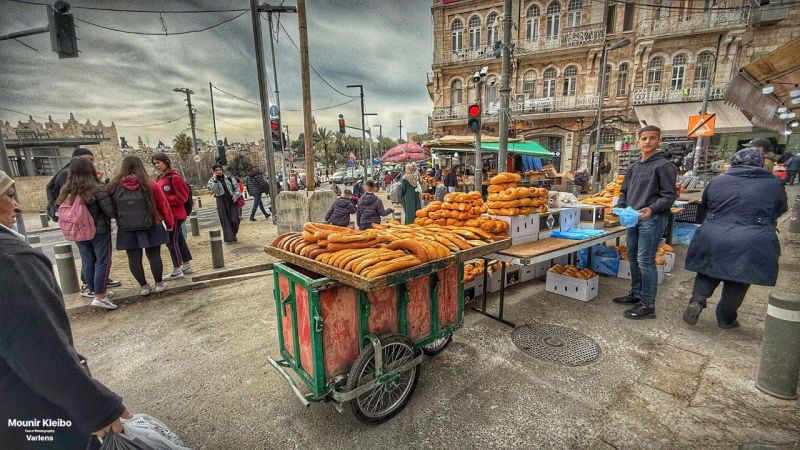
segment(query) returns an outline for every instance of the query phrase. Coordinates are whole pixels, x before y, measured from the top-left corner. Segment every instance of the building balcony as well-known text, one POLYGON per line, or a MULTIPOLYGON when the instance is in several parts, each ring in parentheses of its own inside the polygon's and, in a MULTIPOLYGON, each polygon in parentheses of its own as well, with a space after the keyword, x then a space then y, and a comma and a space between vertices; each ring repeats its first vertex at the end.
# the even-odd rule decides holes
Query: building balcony
POLYGON ((639 38, 647 37, 647 38, 672 35, 682 35, 703 32, 745 27, 749 23, 751 11, 747 6, 736 10, 708 11, 688 16, 681 16, 673 15, 656 19, 647 19, 641 22, 638 34, 639 38))
MULTIPOLYGON (((596 109, 598 105, 598 97, 595 93, 590 95, 527 99, 520 101, 511 100, 510 105, 511 114, 521 116, 536 114, 545 114, 596 109)), ((458 105, 450 107, 438 107, 434 108, 432 116, 433 121, 459 120, 467 118, 467 105, 458 105)), ((483 115, 484 120, 497 120, 499 115, 500 103, 496 101, 484 106, 483 115)))
MULTIPOLYGON (((641 89, 634 89, 631 93, 630 97, 633 105, 641 105, 667 103, 674 103, 703 101, 705 90, 704 86, 699 85, 694 87, 689 87, 682 89, 659 90, 641 89)), ((717 84, 710 87, 709 96, 709 100, 724 100, 727 84, 717 84)))

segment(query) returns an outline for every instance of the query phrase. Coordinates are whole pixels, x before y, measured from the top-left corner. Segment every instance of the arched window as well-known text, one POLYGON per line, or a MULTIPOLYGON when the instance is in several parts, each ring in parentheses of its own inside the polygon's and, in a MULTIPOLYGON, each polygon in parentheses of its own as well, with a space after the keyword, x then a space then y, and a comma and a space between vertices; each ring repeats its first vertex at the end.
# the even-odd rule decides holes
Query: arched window
POLYGON ((548 5, 547 9, 546 32, 546 39, 557 39, 560 33, 561 6, 559 2, 553 1, 548 5))
POLYGON ((487 78, 486 87, 486 100, 488 104, 495 103, 498 99, 497 93, 498 87, 498 80, 496 76, 492 76, 487 78))
POLYGON ((528 94, 530 98, 535 96, 536 75, 533 70, 524 73, 523 82, 523 93, 528 94))
POLYGON ((473 16, 469 19, 468 28, 469 38, 469 42, 468 49, 473 50, 479 48, 480 44, 481 22, 479 16, 473 16))
POLYGON ((526 16, 526 40, 530 41, 538 39, 539 33, 540 9, 535 5, 531 5, 528 10, 526 16))
POLYGON ((647 88, 651 90, 660 90, 663 71, 664 61, 663 57, 655 57, 650 60, 648 65, 647 88))
POLYGON ((458 19, 453 21, 451 28, 451 48, 453 52, 460 51, 462 47, 463 43, 463 23, 458 19))
POLYGON ((450 102, 451 106, 461 105, 463 101, 462 93, 463 95, 462 82, 458 79, 454 79, 451 83, 451 100, 450 102))
POLYGON ((681 54, 674 57, 672 66, 671 85, 671 89, 682 89, 684 85, 686 76, 686 72, 687 56, 681 54))
POLYGON ((604 75, 602 89, 604 99, 605 98, 609 97, 609 82, 612 69, 611 65, 606 65, 605 71, 604 75))
POLYGON ((578 72, 577 67, 573 66, 569 66, 564 70, 564 74, 563 89, 562 94, 565 96, 572 96, 576 95, 577 76, 578 72))
POLYGON ((694 83, 696 87, 704 87, 706 82, 710 82, 712 69, 714 61, 714 55, 709 52, 702 52, 698 57, 696 62, 694 78, 694 83))
POLYGON ((618 73, 618 77, 616 91, 616 97, 624 97, 627 93, 627 83, 629 67, 628 63, 623 63, 619 66, 618 73))
POLYGON ((500 40, 498 30, 499 30, 498 23, 498 14, 493 12, 488 15, 487 21, 487 43, 491 49, 496 41, 500 40))
POLYGON ((543 97, 548 98, 555 97, 555 89, 556 83, 557 73, 556 69, 551 67, 544 71, 543 76, 543 97))
POLYGON ((575 27, 580 26, 581 20, 582 0, 570 0, 568 4, 568 27, 575 27))

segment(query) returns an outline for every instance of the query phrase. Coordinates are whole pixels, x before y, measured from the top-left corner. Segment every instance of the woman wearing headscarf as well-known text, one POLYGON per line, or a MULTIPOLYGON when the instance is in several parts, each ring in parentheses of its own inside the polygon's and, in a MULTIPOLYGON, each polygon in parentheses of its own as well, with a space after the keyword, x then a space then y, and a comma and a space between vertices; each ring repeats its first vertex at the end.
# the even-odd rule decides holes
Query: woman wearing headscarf
POLYGON ((208 189, 212 192, 216 199, 216 204, 223 235, 224 243, 231 244, 238 241, 237 236, 240 223, 240 209, 237 202, 241 196, 241 192, 239 188, 238 182, 234 181, 231 176, 224 174, 222 166, 215 164, 213 167, 214 172, 207 185, 208 189))
POLYGON ((401 182, 401 203, 403 207, 405 219, 405 224, 411 224, 415 219, 417 210, 421 209, 421 205, 420 194, 421 190, 420 183, 420 177, 417 166, 412 163, 408 163, 405 168, 405 173, 401 182))
POLYGON ((707 210, 706 219, 698 229, 688 251, 685 265, 686 269, 697 273, 694 283, 692 295, 683 317, 685 322, 695 325, 708 300, 719 284, 723 284, 722 294, 716 308, 717 325, 721 328, 726 329, 738 327, 737 312, 751 284, 774 286, 777 279, 780 248, 776 232, 776 221, 787 209, 787 197, 780 180, 764 169, 764 154, 757 149, 747 148, 736 153, 727 172, 713 179, 705 189, 702 196, 702 207, 707 210))

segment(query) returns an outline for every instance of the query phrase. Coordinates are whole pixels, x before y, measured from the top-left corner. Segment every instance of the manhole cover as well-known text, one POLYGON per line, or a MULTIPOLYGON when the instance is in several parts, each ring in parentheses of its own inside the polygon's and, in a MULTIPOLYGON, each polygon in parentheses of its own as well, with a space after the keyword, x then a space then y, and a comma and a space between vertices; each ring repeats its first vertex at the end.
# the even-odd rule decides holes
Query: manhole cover
POLYGON ((252 254, 263 253, 263 246, 244 246, 242 247, 237 247, 231 250, 231 254, 238 255, 243 255, 252 254))
POLYGON ((534 323, 522 325, 514 330, 512 334, 512 340, 515 345, 531 356, 551 362, 572 367, 586 365, 599 359, 601 352, 599 345, 589 337, 568 328, 554 325, 534 323))

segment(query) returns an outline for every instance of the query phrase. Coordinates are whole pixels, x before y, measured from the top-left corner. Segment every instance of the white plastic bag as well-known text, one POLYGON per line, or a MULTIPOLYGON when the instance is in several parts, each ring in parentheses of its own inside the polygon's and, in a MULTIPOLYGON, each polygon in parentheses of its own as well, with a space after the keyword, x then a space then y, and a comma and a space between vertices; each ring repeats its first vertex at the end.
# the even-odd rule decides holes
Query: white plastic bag
POLYGON ((135 441, 139 440, 155 450, 190 450, 182 440, 163 423, 149 415, 143 414, 136 414, 130 419, 121 419, 124 430, 124 434, 135 441))

